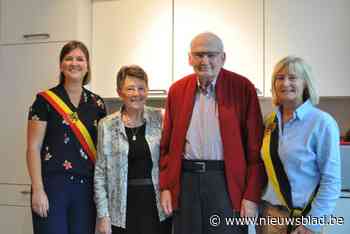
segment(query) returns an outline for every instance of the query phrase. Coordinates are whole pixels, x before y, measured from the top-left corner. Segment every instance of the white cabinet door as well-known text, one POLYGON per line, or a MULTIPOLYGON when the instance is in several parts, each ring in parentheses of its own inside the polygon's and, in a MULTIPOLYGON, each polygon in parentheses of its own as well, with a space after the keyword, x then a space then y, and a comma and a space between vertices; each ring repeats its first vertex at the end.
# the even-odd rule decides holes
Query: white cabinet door
POLYGON ((0 171, 0 183, 21 184, 28 184, 29 182, 25 164, 25 153, 27 117, 29 108, 33 101, 37 92, 53 86, 58 83, 59 65, 59 53, 63 43, 49 43, 47 44, 35 44, 31 45, 27 44, 11 46, 0 46, 0 71, 1 83, 0 90, 1 96, 0 101, 0 105, 2 109, 0 125, 1 132, 0 151, 1 158, 0 171))
POLYGON ((1 205, 0 206, 0 213, 1 217, 0 221, 1 233, 22 234, 32 234, 33 232, 32 225, 31 212, 30 207, 13 206, 1 205))
POLYGON ((30 43, 36 42, 59 41, 66 41, 76 39, 84 40, 83 41, 89 44, 91 19, 91 0, 0 0, 1 6, 0 4, 1 42, 3 44, 30 43))
POLYGON ((350 48, 349 44, 350 38, 350 16, 349 12, 350 4, 350 0, 335 0, 331 1, 327 0, 296 0, 292 1, 286 0, 267 0, 266 3, 266 66, 266 78, 265 82, 266 88, 265 96, 271 96, 270 87, 272 69, 278 60, 288 55, 295 55, 304 58, 311 65, 319 93, 323 96, 349 96, 350 81, 348 68, 350 67, 350 48))
POLYGON ((59 66, 59 52, 64 43, 49 43, 45 44, 28 44, 5 46, 0 46, 0 71, 1 83, 0 90, 1 96, 0 101, 0 105, 2 109, 0 117, 0 127, 1 131, 0 152, 1 157, 0 172, 0 221, 1 233, 22 234, 31 234, 32 230, 30 204, 30 182, 26 167, 26 131, 28 110, 34 99, 37 92, 53 86, 58 83, 59 66))
POLYGON ((1 233, 22 234, 33 234, 30 202, 30 185, 18 185, 0 184, 0 221, 1 233))
POLYGON ((93 60, 92 73, 93 77, 91 82, 93 90, 104 97, 116 97, 116 75, 121 66, 125 65, 136 64, 144 68, 149 77, 149 83, 150 89, 167 89, 171 82, 172 72, 172 0, 149 0, 145 1, 133 0, 128 0, 124 1, 98 1, 93 4, 93 43, 92 48, 93 60))
POLYGON ((345 234, 349 233, 350 227, 350 221, 349 223, 350 217, 349 211, 350 209, 350 193, 348 192, 343 192, 340 199, 337 202, 336 210, 335 213, 335 217, 343 220, 343 224, 341 225, 330 225, 326 226, 325 231, 326 234, 345 234))
POLYGON ((263 86, 263 9, 263 1, 257 0, 174 0, 174 79, 176 80, 194 71, 188 64, 188 55, 191 39, 197 34, 206 31, 210 31, 215 33, 222 38, 226 55, 226 62, 224 67, 228 69, 244 75, 254 83, 256 87, 262 90, 263 86))

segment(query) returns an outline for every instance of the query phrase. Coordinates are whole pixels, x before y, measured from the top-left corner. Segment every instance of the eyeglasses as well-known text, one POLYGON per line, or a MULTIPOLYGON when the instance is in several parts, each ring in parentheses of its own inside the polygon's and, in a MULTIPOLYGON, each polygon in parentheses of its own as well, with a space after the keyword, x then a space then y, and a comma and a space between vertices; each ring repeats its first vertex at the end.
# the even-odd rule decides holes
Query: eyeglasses
POLYGON ((278 74, 275 76, 275 80, 278 81, 285 81, 283 80, 287 79, 291 82, 297 82, 295 81, 299 78, 298 77, 292 74, 278 74))
POLYGON ((124 89, 123 89, 126 94, 128 95, 132 95, 136 93, 143 94, 145 94, 147 92, 147 88, 145 87, 137 87, 132 86, 128 87, 124 87, 124 89))
POLYGON ((222 53, 223 52, 191 52, 192 57, 195 59, 200 60, 206 57, 209 59, 215 59, 218 55, 222 53))

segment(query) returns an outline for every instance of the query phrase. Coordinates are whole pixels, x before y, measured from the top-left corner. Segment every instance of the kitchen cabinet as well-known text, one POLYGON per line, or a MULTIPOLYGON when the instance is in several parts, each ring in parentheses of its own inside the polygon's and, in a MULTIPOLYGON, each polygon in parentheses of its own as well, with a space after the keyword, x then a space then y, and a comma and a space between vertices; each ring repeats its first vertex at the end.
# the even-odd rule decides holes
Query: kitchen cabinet
POLYGON ((92 4, 90 0, 0 0, 0 72, 1 82, 0 91, 1 95, 0 104, 2 108, 0 126, 2 133, 0 144, 1 163, 0 168, 0 222, 1 233, 26 234, 32 234, 30 199, 30 181, 26 167, 26 139, 27 117, 29 108, 38 92, 57 85, 59 81, 59 54, 63 45, 70 40, 79 40, 84 42, 89 49, 91 41, 91 8, 92 4), (30 34, 49 34, 30 37, 24 36, 30 34))
POLYGON ((346 69, 350 65, 348 40, 350 42, 350 32, 347 28, 350 21, 350 15, 347 11, 349 4, 349 0, 335 0, 331 2, 324 0, 297 1, 279 0, 267 0, 263 1, 253 0, 246 1, 240 0, 164 0, 151 0, 143 1, 130 0, 126 1, 95 1, 93 5, 94 16, 93 31, 94 35, 93 50, 94 57, 93 70, 96 77, 91 86, 104 96, 110 97, 115 96, 115 76, 119 68, 124 64, 137 63, 144 67, 150 75, 151 89, 167 89, 172 82, 191 72, 192 68, 188 64, 189 43, 195 34, 204 31, 213 31, 223 38, 227 57, 225 67, 246 76, 262 91, 264 96, 271 96, 271 72, 277 61, 288 55, 294 55, 302 57, 312 66, 317 88, 321 96, 348 96, 348 88, 350 84, 346 69))
POLYGON ((58 54, 63 43, 50 43, 48 44, 22 44, 10 46, 0 46, 0 72, 1 82, 0 91, 1 95, 0 104, 2 108, 0 126, 2 133, 0 144, 1 163, 0 168, 0 221, 1 233, 24 234, 32 234, 30 199, 30 182, 26 168, 26 158, 25 154, 26 146, 26 134, 27 116, 29 108, 34 99, 37 92, 50 87, 58 83, 59 66, 58 65, 58 54))
POLYGON ((168 89, 172 82, 179 79, 183 76, 193 72, 192 68, 188 64, 189 45, 192 38, 198 33, 205 31, 212 31, 222 37, 227 55, 226 67, 248 77, 259 89, 263 89, 263 1, 255 0, 246 1, 240 0, 154 0, 142 1, 130 0, 126 1, 98 1, 93 4, 93 77, 92 86, 95 91, 105 97, 116 97, 115 86, 115 79, 118 69, 124 64, 140 64, 150 76, 150 89, 168 89))
POLYGON ((32 224, 30 202, 30 195, 29 193, 30 189, 30 185, 20 185, 0 184, 0 213, 1 217, 0 221, 1 233, 26 234, 32 234, 32 224))
POLYGON ((325 233, 334 234, 345 234, 349 232, 350 228, 350 216, 349 212, 350 208, 350 175, 349 171, 350 163, 350 146, 346 145, 340 145, 341 168, 341 172, 342 192, 340 197, 337 201, 334 217, 343 219, 344 224, 340 225, 330 225, 325 227, 325 233))
POLYGON ((335 213, 335 217, 339 219, 339 218, 343 220, 343 224, 341 225, 329 225, 325 227, 325 233, 334 234, 344 234, 349 233, 350 227, 350 221, 349 223, 350 217, 349 211, 350 209, 350 192, 342 192, 340 199, 338 199, 336 208, 335 213))
POLYGON ((43 90, 58 84, 59 66, 59 53, 63 43, 47 43, 42 44, 27 44, 8 46, 1 46, 1 63, 0 75, 2 84, 0 90, 1 95, 0 104, 3 110, 1 115, 0 128, 2 132, 6 133, 6 137, 2 137, 0 151, 1 158, 2 162, 0 168, 0 183, 19 184, 28 184, 29 180, 26 169, 25 155, 27 114, 30 106, 34 100, 36 92, 43 90))
POLYGON ((94 91, 104 97, 116 97, 116 75, 121 66, 125 65, 136 64, 141 66, 145 70, 149 77, 149 85, 150 89, 167 89, 171 83, 172 79, 172 0, 149 0, 145 1, 133 0, 125 1, 98 1, 93 3, 93 61, 92 63, 93 75, 91 84, 94 91))
POLYGON ((32 223, 30 207, 26 207, 12 206, 5 205, 0 207, 1 211, 2 219, 1 217, 0 224, 2 232, 2 233, 25 234, 32 234, 33 232, 32 227, 32 223))
POLYGON ((264 56, 263 51, 263 24, 264 20, 263 13, 264 8, 263 1, 257 0, 196 0, 174 0, 174 80, 180 79, 183 76, 193 72, 193 68, 188 65, 188 54, 192 38, 199 33, 206 31, 213 32, 222 38, 226 55, 226 61, 224 67, 247 77, 261 90, 263 89, 263 60, 264 56))
POLYGON ((297 0, 293 1, 285 0, 266 0, 266 11, 265 15, 266 29, 265 45, 266 51, 266 65, 265 96, 271 96, 270 90, 271 84, 271 75, 273 67, 281 58, 290 55, 295 55, 303 58, 312 66, 317 88, 322 96, 349 96, 350 79, 347 78, 349 73, 347 69, 350 65, 350 58, 349 60, 350 48, 349 44, 350 38, 349 21, 350 23, 349 4, 349 0, 336 0, 332 1, 324 0, 297 0))
MULTIPOLYGON (((29 43, 63 41, 78 39, 88 39, 91 32, 91 27, 83 27, 80 25, 91 25, 91 7, 92 5, 90 0, 0 0, 0 43, 6 44, 29 43)), ((89 44, 89 41, 83 41, 89 44)))
POLYGON ((34 44, 24 44, 0 46, 0 71, 1 83, 0 90, 1 96, 0 101, 0 105, 2 109, 1 116, 0 127, 2 134, 0 145, 1 164, 0 165, 0 221, 1 233, 24 234, 32 234, 30 199, 30 182, 26 167, 26 135, 27 117, 30 106, 34 100, 36 92, 43 90, 58 84, 59 66, 59 52, 64 43, 36 43, 34 44))

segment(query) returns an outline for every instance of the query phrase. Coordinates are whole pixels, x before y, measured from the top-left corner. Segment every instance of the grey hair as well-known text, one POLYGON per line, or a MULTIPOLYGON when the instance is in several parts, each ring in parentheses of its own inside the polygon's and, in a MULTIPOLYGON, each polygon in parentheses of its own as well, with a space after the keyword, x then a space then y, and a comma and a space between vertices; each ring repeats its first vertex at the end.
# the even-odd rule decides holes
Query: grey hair
POLYGON ((215 34, 211 32, 204 32, 195 36, 192 40, 190 46, 192 48, 194 41, 200 38, 204 38, 210 43, 216 43, 217 46, 219 51, 222 52, 224 51, 224 47, 223 42, 220 37, 215 34))
POLYGON ((117 90, 121 90, 122 89, 127 76, 130 76, 136 78, 145 82, 147 87, 148 87, 148 77, 146 73, 140 66, 136 65, 126 65, 121 67, 117 74, 116 81, 117 90))

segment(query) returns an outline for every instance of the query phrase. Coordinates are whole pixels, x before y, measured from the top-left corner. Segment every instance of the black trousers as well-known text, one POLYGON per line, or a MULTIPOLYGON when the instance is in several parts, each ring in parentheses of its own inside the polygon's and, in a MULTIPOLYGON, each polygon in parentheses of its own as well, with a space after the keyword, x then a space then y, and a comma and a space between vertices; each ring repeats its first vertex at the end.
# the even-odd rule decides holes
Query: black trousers
POLYGON ((159 217, 158 212, 156 205, 155 194, 153 185, 142 185, 138 186, 128 186, 127 205, 126 230, 120 227, 112 226, 112 234, 171 234, 171 219, 169 218, 162 222, 159 221, 159 217))
POLYGON ((228 233, 232 234, 239 233, 241 234, 248 233, 248 226, 244 225, 226 225, 225 218, 229 217, 239 217, 239 213, 233 211, 229 195, 227 190, 227 186, 224 171, 208 171, 200 173, 183 171, 182 174, 180 200, 180 209, 175 212, 174 217, 174 228, 175 234, 224 234, 228 233))

